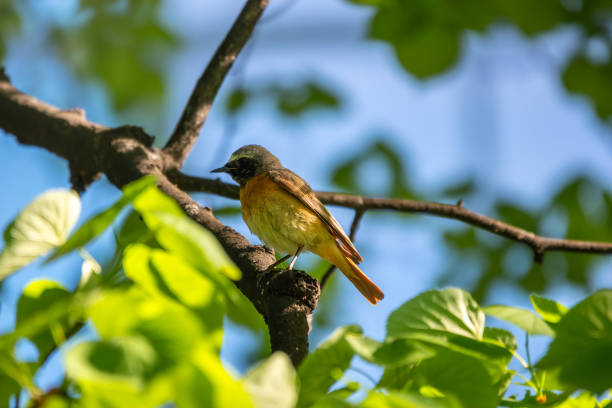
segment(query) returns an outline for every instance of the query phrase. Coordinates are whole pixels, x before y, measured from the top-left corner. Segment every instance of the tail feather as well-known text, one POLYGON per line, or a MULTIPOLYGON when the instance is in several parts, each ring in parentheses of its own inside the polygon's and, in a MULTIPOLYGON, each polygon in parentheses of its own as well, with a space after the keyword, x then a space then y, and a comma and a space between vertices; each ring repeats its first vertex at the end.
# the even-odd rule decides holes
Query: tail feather
POLYGON ((360 292, 371 304, 376 305, 378 301, 382 300, 384 296, 383 292, 365 275, 351 259, 347 257, 343 257, 345 262, 339 262, 336 264, 341 271, 353 284, 360 292))

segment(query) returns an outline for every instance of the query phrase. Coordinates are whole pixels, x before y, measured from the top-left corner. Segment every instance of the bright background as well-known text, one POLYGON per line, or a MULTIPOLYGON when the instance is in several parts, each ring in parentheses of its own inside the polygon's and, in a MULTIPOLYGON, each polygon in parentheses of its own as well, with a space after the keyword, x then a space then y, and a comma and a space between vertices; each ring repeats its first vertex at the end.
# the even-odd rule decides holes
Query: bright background
MULTIPOLYGON (((453 202, 441 193, 448 186, 472 179, 476 189, 464 198, 465 207, 492 216, 494 203, 504 200, 533 211, 546 207, 554 194, 578 175, 585 175, 609 191, 612 169, 610 128, 601 123, 587 100, 567 93, 557 75, 577 41, 576 31, 566 27, 533 40, 506 26, 464 36, 464 54, 454 69, 423 82, 404 72, 388 44, 365 39, 372 10, 339 0, 273 1, 249 45, 226 80, 202 134, 184 166, 185 173, 209 177, 209 170, 222 165, 233 150, 249 142, 264 145, 318 190, 341 190, 330 177, 339 164, 363 152, 379 140, 392 148, 404 165, 400 170, 412 192, 422 198, 453 202), (223 109, 229 94, 239 86, 260 87, 277 84, 289 87, 306 81, 320 83, 342 101, 338 109, 311 109, 295 117, 279 114, 271 98, 257 97, 234 116, 223 109)), ((198 76, 242 6, 242 1, 166 1, 161 8, 161 20, 182 42, 162 64, 165 75, 162 109, 136 108, 117 113, 103 84, 81 79, 49 43, 50 26, 72 24, 79 3, 75 0, 28 1, 21 33, 12 37, 3 63, 16 88, 61 108, 83 107, 89 119, 111 127, 126 123, 140 125, 158 138, 158 147, 170 133, 198 76)), ((324 293, 311 338, 316 345, 336 327, 353 322, 362 326, 366 335, 382 340, 388 314, 415 294, 441 285, 443 275, 452 272, 446 283, 471 289, 480 276, 478 265, 458 259, 445 243, 443 232, 464 228, 459 222, 429 217, 367 212, 354 242, 365 259, 362 269, 386 292, 384 301, 372 308, 339 273, 324 293)), ((69 188, 67 162, 39 148, 20 146, 11 135, 0 135, 0 227, 4 228, 27 203, 48 188, 69 188)), ((1 289, 0 332, 10 331, 15 322, 15 304, 25 284, 37 276, 51 277, 74 289, 80 278, 80 257, 71 255, 42 268, 40 261, 9 278, 1 289)), ((482 304, 502 303, 530 308, 527 292, 517 282, 530 269, 531 253, 517 244, 504 259, 504 266, 515 272, 515 281, 507 279, 488 284, 482 304)), ((541 294, 571 306, 596 288, 612 286, 611 262, 605 261, 590 269, 587 284, 577 285, 555 275, 555 265, 547 268, 551 282, 541 294)), ((228 324, 223 359, 238 370, 245 371, 257 354, 259 341, 251 332, 228 324)), ((389 168, 383 158, 371 156, 357 169, 360 191, 385 196, 391 185, 389 168)), ((111 204, 120 193, 105 180, 95 183, 83 196, 83 220, 111 204)), ((37 379, 44 389, 61 380, 61 357, 56 355, 37 379)), ((108 233, 87 248, 102 264, 112 253, 112 235, 108 233)), ((198 193, 197 201, 215 208, 238 205, 233 201, 198 193)), ((257 243, 238 216, 222 216, 222 220, 257 243)), ((348 232, 353 211, 331 207, 333 213, 348 232)), ((550 234, 564 236, 565 226, 554 215, 545 225, 550 234)), ((310 255, 301 257, 298 266, 307 270, 317 260, 310 255)), ((584 206, 598 205, 600 198, 584 193, 584 206)), ((536 358, 544 340, 535 338, 531 343, 536 358)), ((18 350, 24 358, 32 355, 26 343, 18 350)), ((481 239, 498 242, 491 234, 479 233, 481 239)), ((376 374, 371 367, 358 362, 371 376, 376 374)))

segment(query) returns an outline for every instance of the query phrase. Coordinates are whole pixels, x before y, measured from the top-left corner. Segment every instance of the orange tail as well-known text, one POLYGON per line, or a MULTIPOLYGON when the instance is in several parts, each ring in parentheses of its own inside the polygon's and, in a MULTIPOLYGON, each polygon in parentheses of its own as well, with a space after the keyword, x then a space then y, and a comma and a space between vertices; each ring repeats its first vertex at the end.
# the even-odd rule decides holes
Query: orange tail
POLYGON ((384 296, 383 292, 365 275, 351 259, 343 257, 345 262, 338 262, 336 265, 342 272, 371 304, 376 305, 378 301, 382 300, 384 296))

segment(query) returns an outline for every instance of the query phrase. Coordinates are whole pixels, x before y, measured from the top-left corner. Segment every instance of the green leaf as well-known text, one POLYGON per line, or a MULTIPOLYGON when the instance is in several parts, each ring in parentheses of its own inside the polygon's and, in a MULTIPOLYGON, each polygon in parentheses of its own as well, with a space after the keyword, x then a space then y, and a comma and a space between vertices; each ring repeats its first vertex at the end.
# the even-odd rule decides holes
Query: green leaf
POLYGON ((590 61, 584 55, 576 55, 570 61, 566 67, 562 77, 564 85, 569 92, 580 94, 588 97, 591 101, 599 117, 603 119, 608 119, 612 114, 612 97, 610 97, 612 90, 612 83, 609 79, 612 74, 612 62, 609 61, 605 64, 597 64, 590 61))
POLYGON ((209 334, 210 339, 219 349, 222 342, 222 327, 224 311, 223 305, 220 301, 220 294, 210 280, 181 259, 164 251, 150 248, 141 244, 133 244, 126 249, 124 257, 124 267, 127 276, 142 287, 146 291, 153 295, 162 296, 191 308, 201 320, 209 334))
POLYGON ((567 312, 568 310, 565 306, 555 301, 551 300, 532 294, 530 297, 531 302, 535 310, 542 316, 543 320, 549 323, 558 323, 567 312))
POLYGON ((229 258, 220 244, 212 234, 194 221, 183 214, 179 215, 159 212, 143 212, 143 217, 148 226, 154 231, 157 240, 161 246, 183 259, 197 269, 204 272, 218 272, 234 280, 240 280, 241 272, 229 258))
POLYGON ((81 343, 69 350, 65 358, 66 376, 78 385, 84 406, 127 406, 152 407, 159 406, 168 401, 170 396, 168 392, 160 392, 154 389, 156 384, 152 379, 157 360, 156 349, 142 336, 127 336, 104 340, 81 343))
POLYGON ((502 220, 513 225, 523 228, 529 231, 537 231, 538 227, 537 223, 537 219, 526 211, 520 208, 515 204, 511 204, 503 202, 496 203, 495 210, 502 220))
POLYGON ((67 242, 55 251, 47 261, 51 261, 84 245, 99 235, 110 226, 125 206, 149 189, 154 187, 156 181, 153 176, 147 176, 126 185, 123 189, 123 194, 121 198, 109 208, 95 215, 88 220, 69 238, 67 242))
POLYGON ((218 357, 210 352, 208 347, 198 347, 193 355, 193 362, 203 375, 202 381, 198 386, 199 397, 197 400, 199 403, 195 405, 186 405, 184 406, 221 408, 230 407, 254 407, 252 400, 242 383, 233 378, 225 369, 218 357))
POLYGON ((135 282, 142 286, 144 290, 156 295, 161 295, 195 308, 204 306, 212 301, 215 296, 214 287, 211 282, 194 269, 179 258, 162 250, 153 249, 141 244, 135 244, 126 248, 123 262, 126 275, 135 282))
POLYGON ((349 402, 337 396, 327 395, 318 400, 312 405, 308 408, 353 408, 356 406, 349 402))
POLYGON ((490 327, 485 327, 484 334, 484 338, 487 339, 493 340, 504 346, 509 350, 517 350, 517 342, 515 336, 510 332, 506 330, 498 328, 490 327))
POLYGON ((298 407, 308 407, 328 392, 329 388, 343 375, 344 371, 348 368, 355 353, 345 338, 349 334, 361 334, 361 329, 356 326, 348 326, 339 328, 323 343, 308 355, 301 364, 298 369, 298 373, 301 385, 299 395, 298 407))
POLYGON ((460 406, 457 402, 450 398, 429 398, 413 393, 387 393, 385 394, 375 391, 370 393, 360 405, 362 408, 460 408, 460 406))
POLYGON ((454 334, 478 340, 483 338, 485 316, 478 305, 466 291, 455 288, 441 290, 433 290, 422 293, 407 302, 391 313, 387 322, 387 338, 401 337, 416 333, 447 334, 454 334))
POLYGON ((21 19, 19 14, 17 11, 17 3, 10 0, 0 0, 0 64, 1 64, 5 55, 5 51, 10 39, 11 39, 13 34, 18 33, 21 28, 21 19))
POLYGON ((277 106, 279 111, 285 115, 292 117, 300 115, 312 109, 337 109, 340 105, 340 100, 328 89, 314 82, 307 82, 294 87, 281 87, 273 86, 268 89, 268 93, 277 98, 277 106))
POLYGON ((570 387, 585 389, 598 394, 609 388, 612 383, 612 329, 612 290, 600 290, 579 303, 567 312, 559 322, 556 328, 556 336, 549 348, 547 353, 536 366, 547 369, 556 367, 560 368, 559 379, 570 387))
POLYGON ((420 79, 426 78, 440 73, 451 67, 456 61, 460 52, 460 32, 456 25, 448 24, 440 10, 444 6, 434 4, 434 2, 404 2, 388 7, 381 7, 371 22, 370 36, 377 39, 383 40, 391 44, 399 61, 406 70, 420 79))
POLYGON ((232 90, 228 96, 225 102, 225 108, 228 113, 233 114, 237 113, 238 111, 242 110, 252 96, 251 91, 242 87, 239 87, 232 90))
POLYGON ((125 337, 116 337, 112 339, 80 343, 70 350, 66 356, 66 371, 70 378, 78 381, 101 382, 125 382, 136 389, 143 386, 143 382, 145 378, 155 365, 156 353, 152 346, 142 336, 127 336, 125 337))
POLYGON ((81 210, 81 205, 79 197, 75 191, 57 189, 47 191, 36 198, 9 224, 4 233, 5 246, 0 255, 0 282, 16 270, 28 264, 50 250, 63 244, 76 223, 81 210))
POLYGON ((29 283, 24 290, 17 304, 17 327, 25 325, 29 319, 38 314, 42 314, 56 305, 65 305, 66 307, 63 314, 58 318, 52 314, 47 314, 46 324, 27 336, 37 347, 39 354, 39 361, 42 362, 48 352, 54 347, 62 343, 66 337, 65 333, 68 328, 68 307, 71 294, 61 285, 55 281, 47 280, 36 280, 29 283))
POLYGON ((255 407, 260 408, 294 408, 297 401, 296 373, 291 361, 285 353, 281 352, 275 352, 263 362, 247 374, 244 381, 244 386, 253 399, 255 407))
POLYGON ((544 335, 554 337, 555 333, 545 321, 532 312, 523 309, 501 305, 492 305, 481 308, 486 314, 513 324, 522 329, 529 335, 544 335))
POLYGON ((12 395, 17 395, 21 391, 21 387, 14 379, 10 377, 5 374, 0 370, 0 406, 5 407, 9 407, 8 401, 12 395))
MULTIPOLYGON (((143 217, 147 214, 152 213, 166 213, 173 214, 178 216, 185 215, 175 200, 162 192, 155 186, 152 185, 145 189, 141 193, 134 197, 133 204, 134 209, 140 213, 143 217)), ((146 224, 152 229, 156 229, 157 225, 151 219, 149 224, 146 224)))
POLYGON ((455 396, 463 406, 468 407, 496 408, 498 403, 497 393, 487 369, 481 360, 466 356, 463 354, 450 351, 439 351, 435 357, 425 360, 417 367, 414 374, 416 379, 414 384, 420 387, 425 385, 434 387, 445 395, 455 396))
POLYGON ((35 386, 33 380, 33 371, 28 364, 18 362, 13 355, 12 351, 6 350, 0 350, 0 404, 7 404, 10 396, 18 393, 23 388, 33 389, 35 386))
MULTIPOLYGON (((133 287, 128 290, 120 290, 108 291, 90 306, 88 313, 102 339, 109 339, 136 335, 143 336, 154 348, 158 355, 158 364, 162 367, 168 368, 178 363, 191 360, 191 354, 194 347, 204 335, 202 320, 192 312, 180 305, 163 297, 150 295, 145 293, 137 287, 133 287), (121 311, 121 313, 108 313, 109 310, 121 311)), ((209 349, 214 350, 213 340, 207 337, 209 349)))
POLYGON ((555 408, 598 408, 601 406, 598 402, 596 397, 591 394, 587 392, 583 392, 576 397, 571 397, 567 399, 560 404, 555 406, 555 408))
POLYGON ((388 390, 402 391, 408 386, 413 376, 414 371, 416 367, 416 364, 410 364, 408 365, 385 368, 384 372, 376 386, 376 388, 382 388, 388 390))
POLYGON ((562 3, 555 0, 540 0, 535 2, 530 0, 495 0, 495 4, 499 13, 501 18, 507 19, 511 21, 528 36, 547 31, 564 22, 567 14, 562 3))
POLYGON ((347 334, 346 339, 349 344, 358 355, 367 361, 387 367, 402 366, 428 358, 435 354, 431 351, 424 346, 406 339, 396 339, 382 343, 362 335, 358 334, 347 334))

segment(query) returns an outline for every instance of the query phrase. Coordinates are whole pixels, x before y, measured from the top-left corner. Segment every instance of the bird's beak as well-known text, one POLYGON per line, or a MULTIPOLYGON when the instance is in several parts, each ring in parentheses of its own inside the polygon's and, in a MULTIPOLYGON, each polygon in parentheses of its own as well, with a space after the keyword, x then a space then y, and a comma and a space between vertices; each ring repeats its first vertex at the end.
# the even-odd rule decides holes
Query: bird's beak
POLYGON ((230 169, 225 165, 225 166, 212 170, 211 173, 221 173, 223 172, 228 173, 230 169))

